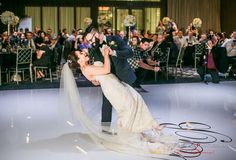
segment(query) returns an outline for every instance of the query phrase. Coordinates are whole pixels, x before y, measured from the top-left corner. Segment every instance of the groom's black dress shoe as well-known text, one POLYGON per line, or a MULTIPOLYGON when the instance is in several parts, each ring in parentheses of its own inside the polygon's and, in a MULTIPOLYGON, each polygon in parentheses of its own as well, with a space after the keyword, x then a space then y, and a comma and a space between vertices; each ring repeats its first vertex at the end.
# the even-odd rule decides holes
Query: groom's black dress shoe
POLYGON ((102 129, 102 132, 106 134, 113 135, 117 135, 117 132, 111 131, 109 131, 102 129))
POLYGON ((144 92, 146 93, 149 92, 141 87, 134 87, 134 89, 138 92, 144 92))

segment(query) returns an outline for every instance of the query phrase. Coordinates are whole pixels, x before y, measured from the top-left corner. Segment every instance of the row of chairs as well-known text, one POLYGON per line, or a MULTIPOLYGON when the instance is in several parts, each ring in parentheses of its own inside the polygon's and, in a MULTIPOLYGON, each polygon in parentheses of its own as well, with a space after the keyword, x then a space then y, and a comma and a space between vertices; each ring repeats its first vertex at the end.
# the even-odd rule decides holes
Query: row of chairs
MULTIPOLYGON (((179 50, 176 62, 173 64, 169 64, 170 47, 169 49, 168 47, 162 57, 161 56, 159 60, 161 65, 161 70, 164 70, 166 75, 166 79, 168 80, 169 79, 168 74, 169 76, 169 70, 170 66, 173 70, 173 71, 175 78, 177 75, 177 71, 180 70, 181 74, 182 77, 183 73, 183 66, 184 60, 183 60, 185 52, 186 47, 181 47, 179 50)), ((194 49, 195 50, 194 57, 194 66, 195 72, 197 69, 197 64, 199 61, 202 54, 204 50, 204 45, 200 44, 195 44, 194 49)), ((155 73, 155 81, 157 78, 157 73, 155 73)))
MULTIPOLYGON (((15 80, 18 85, 20 80, 18 77, 20 76, 17 76, 21 73, 23 81, 25 78, 25 71, 28 71, 31 83, 33 83, 33 81, 37 81, 36 72, 38 69, 43 70, 46 72, 49 72, 49 78, 51 83, 52 81, 52 69, 50 65, 48 66, 33 66, 32 61, 32 53, 33 55, 32 49, 28 48, 18 48, 16 54, 16 62, 14 66, 7 68, 6 69, 2 71, 1 65, 0 68, 0 84, 1 86, 1 82, 2 76, 1 78, 2 73, 6 73, 7 81, 9 81, 11 76, 16 77, 15 80), (33 78, 33 69, 35 74, 34 79, 33 78)), ((58 76, 57 77, 58 79, 58 76)))
MULTIPOLYGON (((28 70, 31 83, 34 81, 37 81, 36 73, 33 80, 33 69, 35 74, 38 69, 46 71, 50 72, 49 73, 49 78, 51 83, 52 81, 52 70, 51 66, 44 67, 40 66, 33 66, 32 63, 32 49, 26 48, 19 48, 18 50, 17 48, 16 60, 16 64, 14 67, 8 68, 8 71, 3 71, 8 74, 8 82, 10 78, 10 75, 12 75, 12 73, 17 76, 20 72, 22 74, 22 78, 24 81, 25 77, 25 70, 28 70)), ((177 59, 175 64, 169 64, 169 62, 170 48, 167 48, 166 53, 159 59, 161 66, 161 70, 164 70, 166 74, 166 78, 168 81, 169 67, 175 68, 174 73, 176 77, 177 73, 178 68, 181 72, 181 76, 183 73, 183 59, 185 51, 185 47, 181 48, 180 48, 177 59)), ((202 44, 196 44, 195 47, 194 66, 195 70, 197 65, 197 61, 199 60, 199 56, 201 55, 204 48, 202 44)), ((0 86, 1 84, 1 78, 2 72, 1 65, 0 67, 0 86)), ((19 78, 16 78, 16 81, 18 85, 19 83, 19 78)), ((155 80, 157 79, 157 75, 155 72, 155 80)), ((57 78, 58 80, 58 76, 56 73, 57 78)))

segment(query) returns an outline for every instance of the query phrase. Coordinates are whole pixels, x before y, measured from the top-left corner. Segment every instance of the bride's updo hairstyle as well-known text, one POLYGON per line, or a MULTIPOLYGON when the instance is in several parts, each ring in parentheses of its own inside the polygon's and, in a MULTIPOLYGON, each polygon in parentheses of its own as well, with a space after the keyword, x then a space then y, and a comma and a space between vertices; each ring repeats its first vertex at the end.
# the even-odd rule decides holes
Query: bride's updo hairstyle
POLYGON ((76 54, 75 51, 72 51, 68 56, 67 60, 69 67, 73 70, 75 70, 79 68, 80 66, 77 61, 79 60, 79 59, 76 54))

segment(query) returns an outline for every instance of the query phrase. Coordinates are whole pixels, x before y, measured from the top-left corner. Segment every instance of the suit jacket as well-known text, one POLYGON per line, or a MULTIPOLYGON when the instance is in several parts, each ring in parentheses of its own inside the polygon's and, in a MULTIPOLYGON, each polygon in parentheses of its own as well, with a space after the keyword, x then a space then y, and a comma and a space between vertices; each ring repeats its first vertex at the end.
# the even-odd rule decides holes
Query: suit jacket
MULTIPOLYGON (((115 50, 116 52, 116 56, 111 56, 111 72, 117 76, 120 80, 131 85, 136 79, 136 77, 134 71, 133 71, 128 63, 127 59, 132 57, 133 56, 133 52, 132 50, 120 37, 116 36, 107 36, 106 39, 107 40, 106 44, 111 47, 111 49, 115 50)), ((100 61, 104 62, 104 59, 100 51, 99 47, 102 47, 97 42, 94 47, 92 49, 88 49, 91 57, 89 57, 94 59, 94 61, 100 61)))

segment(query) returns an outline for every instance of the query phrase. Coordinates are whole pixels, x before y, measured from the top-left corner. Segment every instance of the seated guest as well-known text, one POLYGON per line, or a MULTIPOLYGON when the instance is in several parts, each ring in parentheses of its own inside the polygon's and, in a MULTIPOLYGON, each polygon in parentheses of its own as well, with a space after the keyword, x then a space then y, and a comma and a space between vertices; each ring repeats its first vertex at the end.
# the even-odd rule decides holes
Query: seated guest
POLYGON ((200 61, 202 65, 199 66, 197 70, 197 71, 200 76, 202 81, 206 81, 205 76, 205 74, 209 73, 211 76, 213 84, 214 83, 219 83, 220 80, 219 75, 218 73, 220 72, 224 73, 227 69, 226 50, 224 47, 217 46, 218 40, 217 42, 217 37, 214 35, 209 37, 211 38, 208 40, 206 45, 207 47, 203 54, 202 53, 203 57, 201 57, 201 61, 200 61))
MULTIPOLYGON (((36 66, 49 67, 50 63, 51 51, 47 45, 43 45, 38 49, 36 51, 36 58, 38 58, 34 61, 33 62, 33 66, 36 66)), ((36 72, 38 80, 39 79, 44 78, 45 76, 42 70, 37 70, 36 72)))
POLYGON ((187 42, 188 46, 192 46, 193 45, 196 43, 198 43, 197 38, 195 37, 193 32, 191 31, 189 31, 187 36, 185 36, 185 38, 187 42))
POLYGON ((158 61, 157 60, 162 56, 162 54, 166 52, 167 48, 171 47, 170 46, 170 44, 165 41, 165 39, 164 35, 160 35, 162 34, 158 35, 157 40, 157 42, 153 44, 153 46, 150 51, 149 51, 154 60, 158 61))
POLYGON ((128 59, 128 63, 132 66, 131 67, 135 72, 137 78, 133 85, 134 88, 139 92, 148 92, 142 88, 141 85, 145 78, 148 69, 156 72, 158 72, 160 68, 154 66, 158 64, 158 62, 154 61, 152 61, 150 56, 146 52, 149 47, 150 40, 146 38, 142 38, 140 43, 138 47, 137 44, 139 42, 139 38, 137 36, 133 36, 135 37, 132 37, 132 46, 134 53, 133 57, 128 59))
POLYGON ((60 65, 62 53, 62 46, 59 41, 58 38, 59 37, 55 34, 52 34, 51 37, 49 47, 52 52, 53 56, 52 54, 53 58, 53 66, 55 66, 60 65))
POLYGON ((227 52, 227 56, 230 64, 232 64, 232 66, 230 70, 229 75, 231 77, 236 77, 235 75, 236 73, 236 32, 235 30, 232 34, 232 38, 228 40, 224 43, 223 42, 222 47, 226 47, 227 52))
POLYGON ((46 40, 45 42, 46 38, 45 40, 46 36, 46 32, 42 31, 39 31, 38 33, 38 37, 36 37, 34 43, 35 41, 36 49, 37 49, 41 47, 41 46, 46 44, 46 40))
POLYGON ((27 32, 26 33, 26 40, 24 42, 24 47, 26 48, 30 48, 34 50, 36 49, 36 47, 35 43, 33 39, 33 33, 29 31, 27 32))
POLYGON ((10 42, 11 46, 16 48, 19 44, 20 43, 20 39, 17 33, 18 32, 14 32, 10 37, 10 42))
POLYGON ((183 31, 179 30, 181 31, 178 31, 177 36, 175 36, 173 37, 174 41, 174 42, 176 45, 178 49, 179 51, 179 49, 187 46, 187 42, 183 35, 183 31))
POLYGON ((3 52, 7 52, 10 48, 11 47, 10 44, 9 37, 7 33, 8 32, 4 32, 2 35, 1 39, 1 43, 2 47, 1 45, 2 49, 1 47, 2 51, 3 52))

